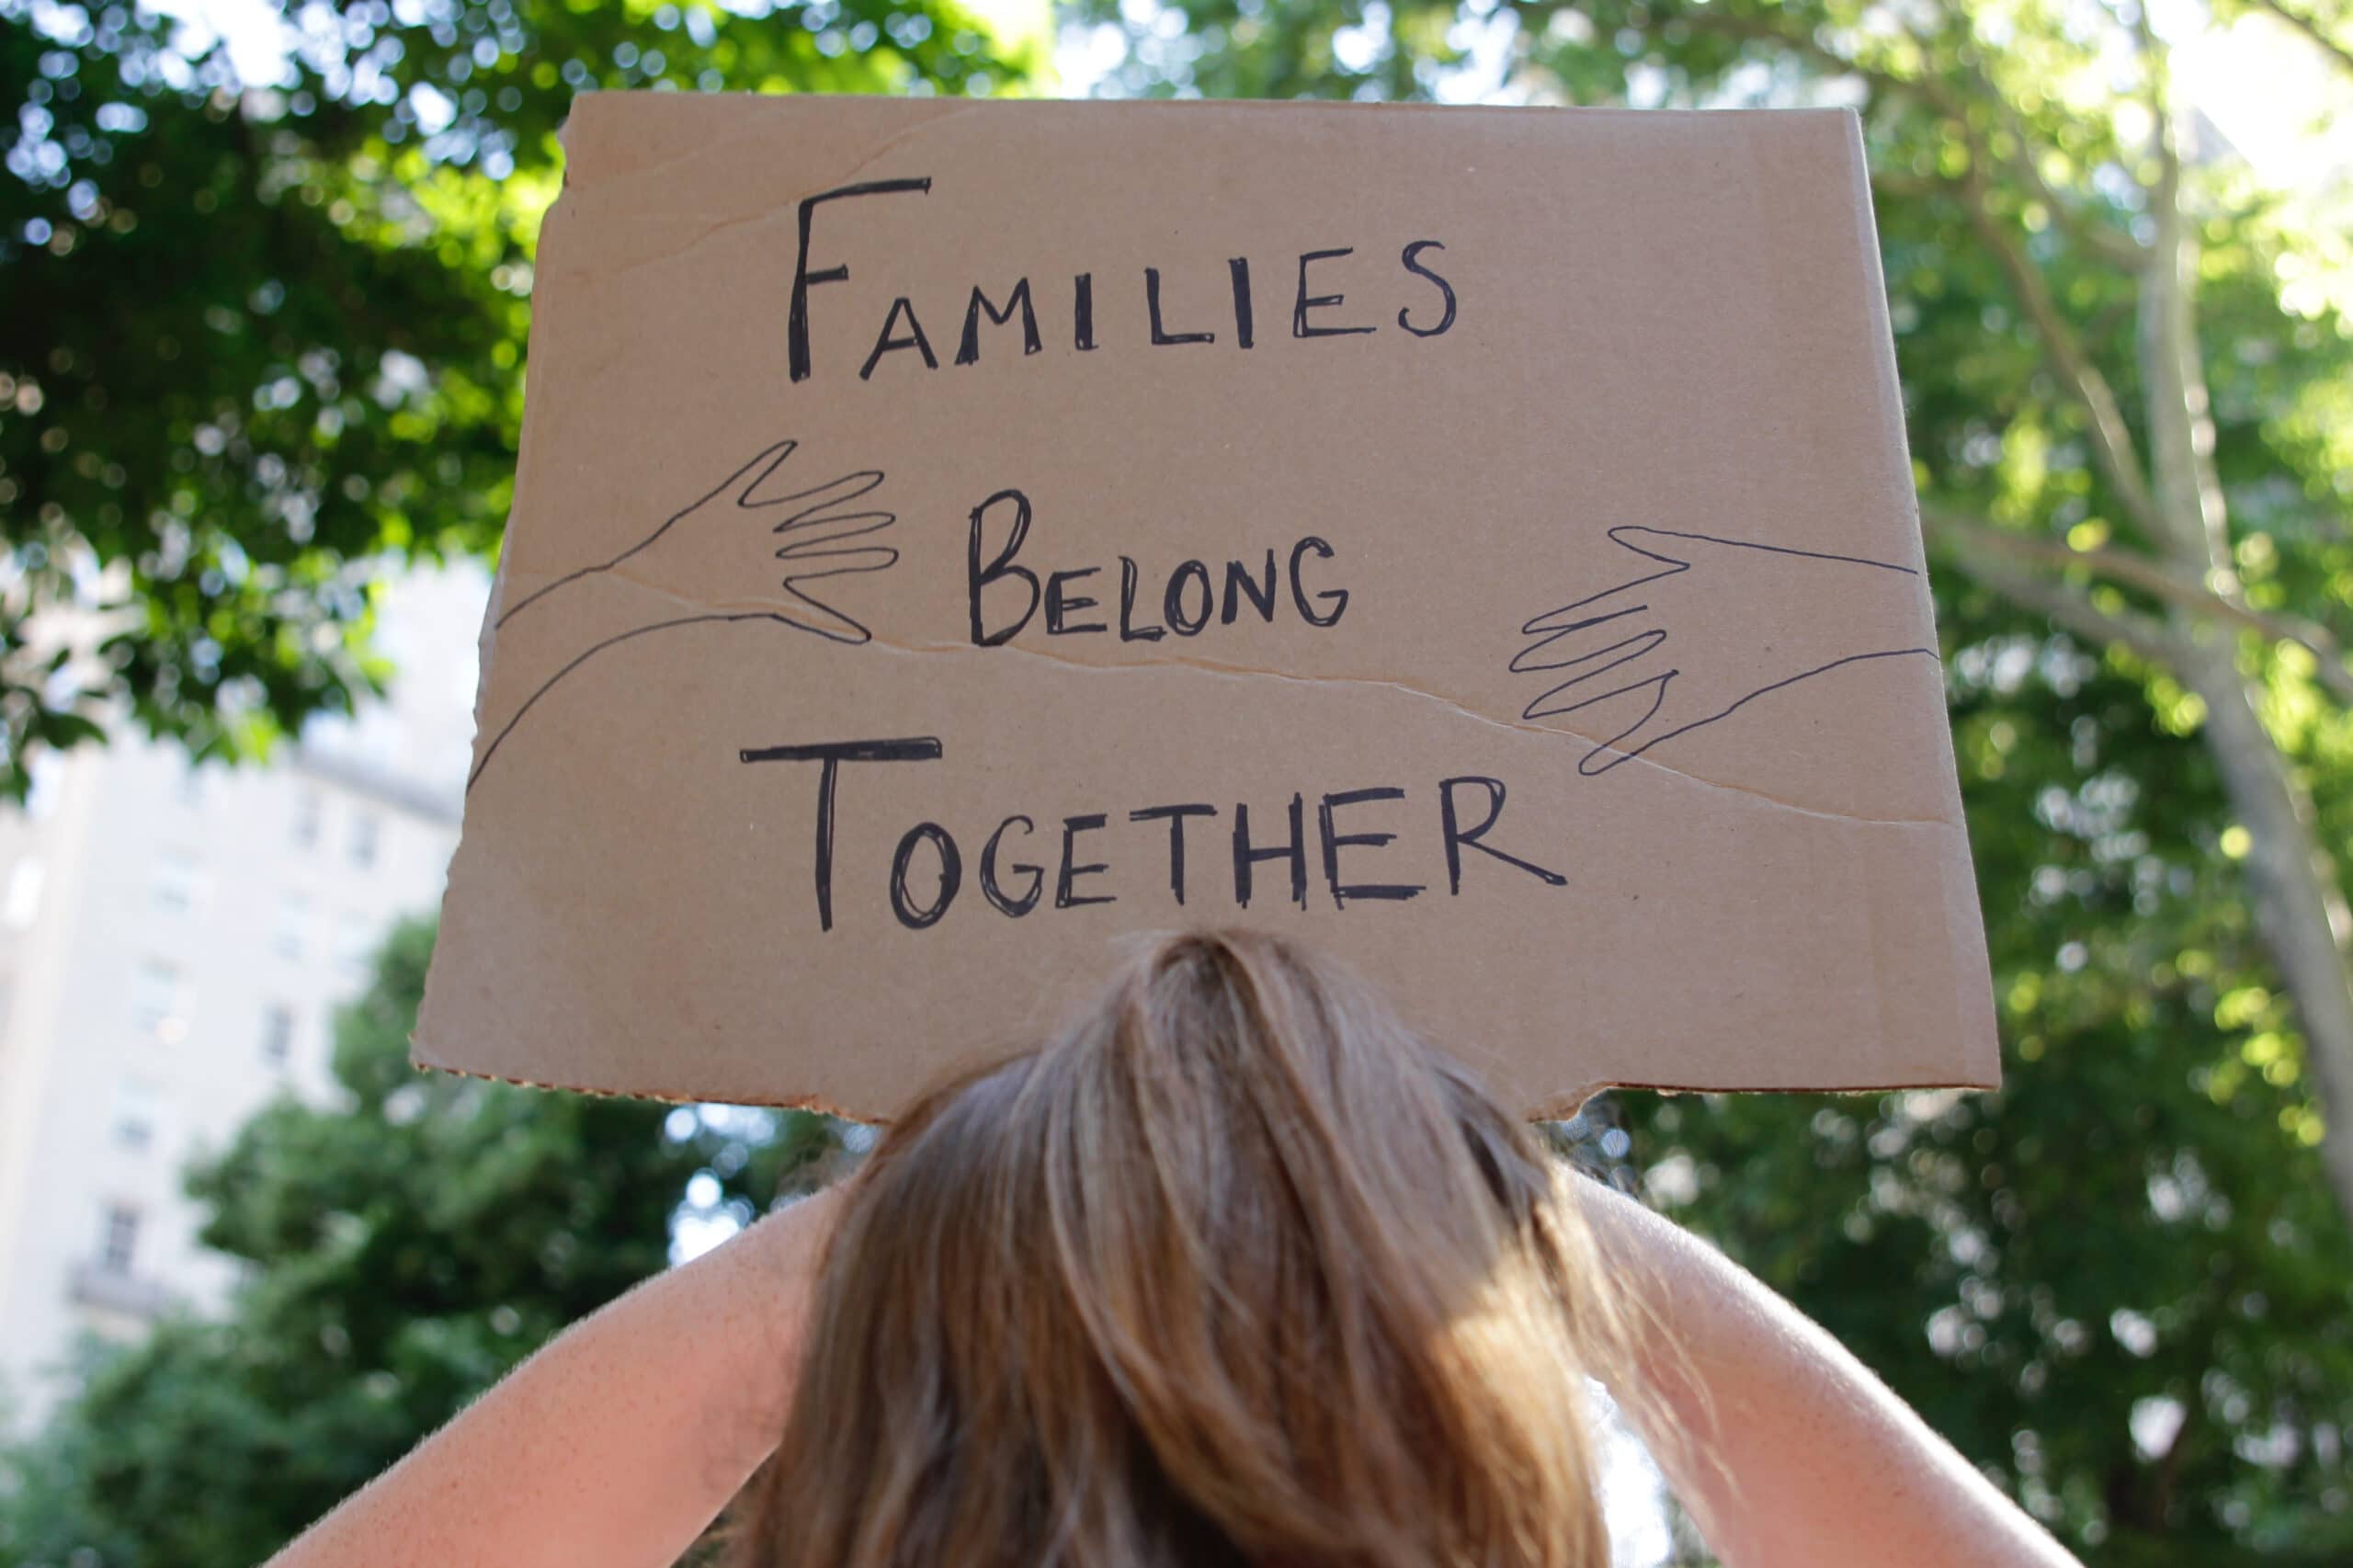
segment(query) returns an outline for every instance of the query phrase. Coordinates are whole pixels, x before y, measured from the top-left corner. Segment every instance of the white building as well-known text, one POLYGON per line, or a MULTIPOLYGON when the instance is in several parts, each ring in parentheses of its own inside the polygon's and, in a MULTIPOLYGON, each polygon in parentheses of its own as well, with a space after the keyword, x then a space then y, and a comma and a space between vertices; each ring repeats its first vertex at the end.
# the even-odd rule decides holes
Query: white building
POLYGON ((181 1171, 192 1157, 225 1146, 243 1121, 277 1093, 327 1097, 333 1012, 363 985, 376 944, 395 919, 434 911, 455 840, 471 729, 474 645, 485 585, 475 573, 406 580, 389 596, 381 642, 403 674, 392 699, 355 722, 316 727, 267 767, 191 768, 179 751, 119 733, 112 744, 50 759, 27 811, 0 812, 0 1426, 29 1426, 69 1386, 61 1374, 83 1335, 123 1339, 174 1303, 216 1306, 235 1277, 233 1263, 197 1244, 199 1213, 181 1194, 181 1171))

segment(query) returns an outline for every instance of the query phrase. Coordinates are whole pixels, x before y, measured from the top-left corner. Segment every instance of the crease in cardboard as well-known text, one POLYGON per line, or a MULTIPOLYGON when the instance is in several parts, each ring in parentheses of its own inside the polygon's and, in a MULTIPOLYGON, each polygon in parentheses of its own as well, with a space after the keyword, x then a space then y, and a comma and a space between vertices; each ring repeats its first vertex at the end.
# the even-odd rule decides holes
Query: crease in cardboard
MULTIPOLYGON (((717 234, 736 229, 789 218, 790 210, 780 209, 739 214, 710 222, 682 244, 614 266, 585 270, 576 275, 584 281, 607 281, 675 259, 694 250, 717 234)), ((717 214, 695 214, 699 217, 716 219, 717 214)))
MULTIPOLYGON (((1366 676, 1314 675, 1223 663, 1188 655, 1157 654, 1135 663, 1099 663, 1051 653, 1040 647, 1011 642, 984 649, 960 642, 904 643, 873 636, 857 646, 912 657, 1014 653, 1064 668, 1097 674, 1134 673, 1157 669, 1185 670, 1225 678, 1263 679, 1312 685, 1325 684, 1390 690, 1438 705, 1465 720, 1512 732, 1608 749, 1608 738, 1573 728, 1501 718, 1469 708, 1457 700, 1394 678, 1366 676)), ((1961 824, 1945 817, 1882 817, 1838 812, 1785 799, 1766 791, 1680 768, 1644 751, 1626 757, 1686 783, 1734 795, 1793 813, 1855 825, 1958 829, 1961 824)), ((709 615, 714 622, 732 618, 776 619, 779 601, 758 599, 720 602, 682 596, 634 574, 617 562, 601 569, 678 608, 709 615)))
POLYGON ((834 188, 851 183, 859 175, 895 150, 923 135, 978 113, 987 112, 986 105, 965 104, 952 107, 942 106, 905 131, 886 139, 841 174, 812 187, 816 189, 834 188))
MULTIPOLYGON (((575 97, 573 114, 558 131, 558 140, 566 155, 565 167, 567 188, 574 183, 601 185, 642 179, 684 163, 725 155, 742 142, 758 139, 768 128, 755 120, 717 140, 697 140, 677 153, 646 163, 612 166, 621 151, 611 139, 601 140, 594 153, 574 153, 574 134, 606 136, 602 130, 591 124, 616 115, 626 119, 635 112, 634 93, 591 89, 575 97)), ((682 96, 679 103, 691 106, 699 100, 682 96)))
MULTIPOLYGON (((665 210, 659 216, 665 223, 698 219, 706 224, 682 244, 618 264, 581 269, 576 275, 583 282, 607 282, 642 269, 673 260, 694 250, 719 233, 753 224, 794 219, 794 209, 781 206, 727 215, 703 212, 688 213, 665 210)), ((858 176, 899 147, 983 107, 976 104, 944 108, 926 121, 889 139, 845 172, 822 182, 812 182, 811 189, 832 189, 852 183, 858 176)), ((597 178, 599 186, 618 180, 640 181, 651 173, 709 153, 710 149, 698 148, 651 165, 597 178)))

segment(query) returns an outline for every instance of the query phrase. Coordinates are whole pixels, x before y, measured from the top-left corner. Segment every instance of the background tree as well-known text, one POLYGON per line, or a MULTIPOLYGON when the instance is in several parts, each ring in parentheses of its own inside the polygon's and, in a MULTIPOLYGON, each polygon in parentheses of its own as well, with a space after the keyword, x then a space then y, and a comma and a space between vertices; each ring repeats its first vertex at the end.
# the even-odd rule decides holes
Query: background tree
MULTIPOLYGON (((2001 998, 2008 1087, 2001 1095, 1683 1101, 1622 1095, 1595 1128, 1633 1184, 1721 1241, 1829 1325, 2097 1562, 2339 1562, 2353 1548, 2344 1434, 2353 1405, 2347 1312, 2353 1273, 2353 1025, 2344 885, 2353 795, 2353 679, 2339 642, 2353 609, 2353 282, 2348 191, 2268 191, 2178 95, 2169 49, 2136 6, 1661 0, 1578 6, 1200 0, 1091 13, 1127 40, 1112 85, 1125 93, 1395 98, 1461 95, 1494 69, 1527 98, 1644 105, 1852 104, 1861 113, 1949 667, 1965 792, 2001 998)), ((2292 6, 2323 40, 2347 36, 2340 7, 2292 6)))
POLYGON ((810 1183, 834 1144, 830 1122, 801 1113, 706 1111, 416 1074, 405 1056, 432 940, 420 924, 393 934, 367 994, 339 1017, 334 1069, 345 1103, 323 1109, 283 1099, 255 1118, 223 1155, 191 1175, 190 1190, 210 1209, 203 1240, 252 1269, 225 1319, 172 1321, 137 1348, 99 1362, 85 1388, 0 1470, 0 1561, 24 1568, 247 1568, 404 1452, 555 1332, 664 1267, 681 1205, 746 1219, 779 1191, 810 1183))
POLYGON ((780 91, 982 91, 1022 70, 954 0, 809 0, 798 5, 566 5, 530 0, 280 0, 286 51, 275 81, 239 83, 222 47, 191 48, 179 25, 136 6, 0 0, 0 98, 17 107, 0 132, 0 792, 22 797, 38 751, 98 737, 121 716, 207 754, 251 755, 316 711, 345 711, 385 673, 369 651, 371 579, 389 562, 491 551, 510 500, 536 228, 559 180, 558 129, 576 91, 596 86, 780 91), (103 652, 72 657, 96 635, 103 652))
MULTIPOLYGON (((1964 786, 2001 998, 2007 1087, 2000 1096, 1678 1100, 1621 1096, 1585 1129, 1620 1177, 1722 1242, 1842 1335, 2096 1563, 2337 1562, 2350 1554, 2353 1253, 2322 1153, 2347 1189, 2344 883, 2353 808, 2342 640, 2353 611, 2353 374, 2344 211, 2264 188, 2180 102, 2168 48, 2134 10, 2006 0, 1975 6, 1670 0, 1584 6, 1206 0, 1174 10, 1089 0, 1127 40, 1124 91, 1405 97, 1456 91, 1490 59, 1529 97, 1654 104, 1834 101, 1861 108, 1937 584, 1964 786)), ((14 788, 31 745, 74 738, 110 691, 155 728, 229 748, 366 685, 364 557, 482 548, 505 505, 528 244, 566 81, 733 69, 763 47, 770 72, 996 72, 983 40, 963 53, 947 13, 794 9, 790 28, 688 14, 344 10, 279 97, 209 93, 217 62, 176 65, 150 24, 100 12, 63 42, 0 3, 0 64, 34 110, 8 148, 25 193, 1 185, 2 272, 0 487, 11 558, 0 673, 14 788), (109 665, 54 686, 22 639, 23 611, 109 593, 133 607, 109 665), (119 315, 160 362, 96 358, 119 315), (224 170, 208 226, 162 211, 202 196, 204 170, 224 170), (324 305, 254 288, 335 278, 324 305), (337 355, 324 392, 300 360, 314 346, 337 355), (87 334, 40 334, 26 299, 87 334), (178 242, 131 262, 152 220, 178 242), (205 245, 253 247, 216 269, 205 245)), ((197 1521, 277 1505, 278 1469, 176 1476, 212 1456, 187 1435, 315 1407, 335 1425, 279 1430, 270 1453, 358 1480, 417 1431, 333 1398, 381 1370, 450 1392, 506 1361, 490 1325, 376 1331, 410 1359, 296 1367, 370 1282, 344 1278, 285 1320, 302 1355, 235 1336, 300 1270, 267 1262, 232 1325, 177 1328, 101 1378, 30 1456, 0 1557, 95 1540, 139 1498, 197 1521)), ((279 1184, 280 1227, 252 1244, 331 1268, 296 1219, 308 1199, 279 1184)), ((409 1244, 427 1257, 454 1210, 420 1185, 409 1244)), ((2287 6, 2323 46, 2353 34, 2336 0, 2287 6)), ((463 1324, 459 1293, 507 1288, 488 1271, 450 1284, 439 1318, 463 1324)), ((305 1479, 286 1528, 336 1488, 305 1479)), ((207 1562, 192 1535, 151 1561, 207 1562)))

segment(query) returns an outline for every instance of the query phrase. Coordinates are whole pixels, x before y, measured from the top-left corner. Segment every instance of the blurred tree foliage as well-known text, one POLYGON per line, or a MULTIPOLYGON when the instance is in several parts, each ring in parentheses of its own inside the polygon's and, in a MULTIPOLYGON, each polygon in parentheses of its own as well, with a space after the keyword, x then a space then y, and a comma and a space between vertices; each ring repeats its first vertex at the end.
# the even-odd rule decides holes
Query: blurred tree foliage
MULTIPOLYGON (((2000 999, 2008 1086, 2000 1094, 1686 1100, 1626 1095, 1594 1111, 1629 1183, 1733 1251, 1836 1333, 2092 1562, 2116 1565, 2318 1562, 2353 1560, 2353 1041, 2343 887, 2353 841, 2353 683, 2340 642, 2353 619, 2353 182, 2295 192, 2267 187, 2173 87, 2174 52, 2133 2, 1878 5, 1857 0, 1619 0, 1579 6, 1416 0, 1184 0, 1166 7, 1094 2, 1093 24, 1125 38, 1114 85, 1126 93, 1385 98, 1461 97, 1495 85, 1529 100, 1674 107, 1835 103, 1858 108, 1870 161, 1948 664, 1958 746, 2000 999)), ((2337 69, 2353 19, 2335 0, 2302 0, 2275 43, 2337 69)))
POLYGON ((414 1071, 405 1057, 433 935, 418 924, 393 934, 367 994, 339 1017, 334 1066, 344 1103, 322 1109, 282 1099, 256 1116, 225 1153, 190 1176, 190 1191, 210 1210, 203 1239, 252 1270, 224 1321, 172 1321, 139 1347, 99 1361, 85 1391, 0 1467, 0 1561, 19 1568, 242 1568, 260 1561, 415 1443, 548 1337, 666 1264, 672 1219, 693 1185, 701 1209, 746 1218, 779 1190, 805 1183, 833 1143, 828 1122, 805 1114, 706 1110, 529 1089, 414 1071))
MULTIPOLYGON (((2353 1182, 2344 892, 2353 828, 2353 681, 2340 648, 2353 627, 2353 269, 2345 207, 2269 188, 2214 142, 2171 88, 2171 50, 2131 5, 1615 0, 1579 6, 1415 0, 1086 0, 1128 45, 1113 85, 1131 92, 1412 98, 1460 92, 1493 62, 1530 99, 1649 104, 1843 102, 1861 109, 1945 639, 1960 757, 2002 1007, 2007 1088, 1996 1096, 1616 1100, 1601 1146, 1659 1203, 1722 1243, 1832 1328, 2096 1564, 2330 1563, 2353 1558, 2353 1247, 2322 1153, 2353 1182)), ((10 576, 0 586, 0 698, 12 788, 32 746, 76 739, 94 696, 128 696, 149 726, 230 748, 366 686, 366 558, 486 548, 506 505, 531 221, 551 193, 551 131, 574 84, 644 78, 865 85, 925 73, 952 90, 1006 65, 939 10, 720 13, 338 8, 273 94, 222 92, 216 59, 176 65, 154 23, 99 12, 67 39, 0 0, 0 67, 28 106, 0 185, 0 465, 10 576), (18 630, 33 608, 114 594, 131 604, 128 634, 92 681, 52 683, 18 630)), ((247 1559, 377 1467, 540 1335, 659 1261, 661 1221, 688 1173, 740 1156, 661 1139, 659 1110, 437 1081, 414 1119, 391 1067, 348 1124, 282 1108, 208 1177, 224 1244, 260 1269, 231 1324, 177 1326, 105 1372, 22 1463, 0 1557, 61 1562, 73 1543, 99 1543, 108 1564, 247 1559), (605 1262, 573 1283, 539 1255, 551 1234, 605 1262), (608 1169, 636 1150, 652 1189, 626 1211, 608 1169), (451 1249, 467 1215, 511 1245, 451 1249)), ((2272 6, 2328 62, 2353 35, 2338 0, 2272 6)))
POLYGON ((544 3, 540 0, 278 0, 287 53, 274 82, 240 84, 225 50, 136 5, 0 0, 0 795, 22 796, 39 751, 97 738, 121 715, 210 755, 250 755, 318 710, 343 711, 384 674, 369 652, 370 581, 385 560, 490 551, 509 505, 537 222, 561 179, 557 131, 575 92, 590 87, 981 92, 1022 72, 952 0, 544 3))

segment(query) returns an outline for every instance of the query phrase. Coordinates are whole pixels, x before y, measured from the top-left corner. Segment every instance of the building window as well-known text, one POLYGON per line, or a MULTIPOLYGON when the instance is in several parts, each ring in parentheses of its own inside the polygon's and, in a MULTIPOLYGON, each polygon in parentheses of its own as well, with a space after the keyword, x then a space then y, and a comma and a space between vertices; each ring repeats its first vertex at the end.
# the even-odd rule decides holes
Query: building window
POLYGON ((284 1066, 290 1061, 295 1023, 293 1010, 282 1004, 271 1004, 264 1011, 260 1044, 260 1053, 265 1062, 273 1066, 284 1066))
POLYGON ((307 849, 315 846, 320 840, 324 810, 324 801, 319 790, 305 788, 298 796, 291 824, 291 838, 296 847, 307 849))
POLYGON ((136 1208, 127 1204, 114 1203, 107 1206, 103 1217, 97 1262, 100 1268, 111 1273, 127 1275, 132 1270, 142 1216, 136 1208))
POLYGON ((347 846, 349 861, 354 867, 364 869, 373 867, 378 858, 381 834, 381 821, 375 812, 363 811, 354 814, 349 822, 347 846))
POLYGON ((154 1141, 160 1100, 152 1085, 135 1080, 124 1083, 119 1094, 113 1130, 114 1140, 119 1146, 132 1152, 144 1152, 151 1148, 154 1141))
POLYGON ((368 916, 356 914, 345 914, 338 921, 335 958, 347 973, 365 974, 376 947, 376 926, 368 916))
POLYGON ((310 915, 309 899, 299 892, 281 895, 272 938, 272 949, 283 957, 299 960, 302 955, 310 915))
POLYGON ((36 822, 45 821, 52 815, 57 805, 61 788, 59 753, 44 750, 34 755, 28 767, 29 780, 24 808, 27 816, 36 822))
POLYGON ((201 901, 202 880, 197 858, 188 851, 173 849, 165 851, 156 864, 152 889, 154 908, 165 913, 183 914, 192 912, 201 901))
POLYGON ((11 867, 4 896, 0 896, 0 921, 9 928, 22 930, 30 927, 38 915, 45 880, 45 865, 39 858, 27 857, 11 867))
POLYGON ((176 966, 151 959, 142 963, 133 974, 131 999, 134 1024, 140 1030, 165 1042, 176 1042, 187 1034, 187 997, 182 977, 176 966))

